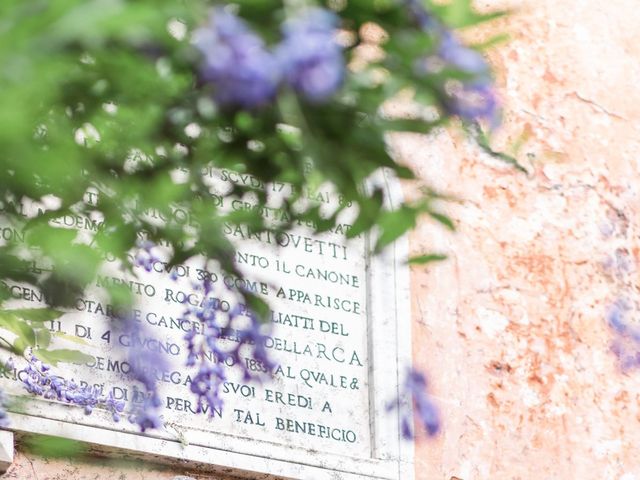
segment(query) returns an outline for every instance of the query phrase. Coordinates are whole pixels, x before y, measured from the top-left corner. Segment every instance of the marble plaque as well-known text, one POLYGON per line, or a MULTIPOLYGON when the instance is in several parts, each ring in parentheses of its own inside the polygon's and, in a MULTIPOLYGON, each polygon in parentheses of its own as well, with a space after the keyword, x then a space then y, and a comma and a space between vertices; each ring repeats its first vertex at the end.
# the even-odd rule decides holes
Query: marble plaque
MULTIPOLYGON (((151 272, 137 266, 133 275, 124 273, 108 258, 97 280, 60 319, 49 322, 53 348, 74 348, 93 356, 94 360, 81 365, 61 364, 56 368, 63 376, 97 386, 134 406, 144 400, 141 388, 127 378, 129 350, 159 352, 171 367, 157 374, 163 405, 164 429, 142 433, 125 419, 115 424, 108 413, 97 410, 86 416, 80 408, 41 399, 28 402, 22 414, 14 414, 13 429, 60 435, 109 448, 161 456, 167 459, 184 459, 208 466, 294 478, 410 478, 410 447, 399 440, 397 414, 386 412, 385 405, 397 395, 399 372, 410 360, 408 293, 403 242, 398 242, 381 256, 369 257, 367 237, 344 238, 354 212, 346 211, 342 222, 331 231, 315 235, 303 224, 286 233, 263 232, 258 235, 231 224, 223 224, 224 233, 237 247, 235 260, 242 276, 225 275, 212 263, 200 258, 169 268, 163 260, 162 245, 157 248, 158 259, 151 264, 151 272), (209 278, 214 289, 205 297, 217 302, 222 313, 232 310, 238 290, 247 290, 265 299, 273 309, 268 319, 272 328, 263 344, 276 366, 259 382, 243 380, 240 370, 231 361, 222 363, 228 378, 221 389, 225 407, 200 413, 188 383, 197 370, 185 366, 185 332, 200 326, 182 318, 185 307, 201 305, 205 295, 194 287, 209 278), (137 301, 131 317, 141 326, 143 335, 137 338, 112 326, 110 306, 102 287, 113 284, 126 285, 137 301)), ((211 170, 212 188, 221 193, 212 200, 227 211, 258 207, 267 219, 279 216, 278 196, 287 194, 288 185, 269 185, 276 192, 266 205, 256 205, 250 197, 232 200, 223 196, 225 185, 235 182, 250 185, 258 180, 229 171, 211 170)), ((25 285, 11 284, 13 299, 6 307, 42 307, 42 294, 25 285)), ((61 226, 75 229, 87 237, 101 222, 73 215, 54 220, 61 226)), ((17 360, 15 369, 2 382, 2 389, 15 396, 24 393, 18 379, 24 364, 17 360)), ((306 197, 329 211, 341 201, 330 192, 319 189, 306 197)), ((265 368, 246 354, 238 360, 256 372, 265 368)), ((189 213, 176 208, 173 213, 175 221, 190 222, 189 213)), ((236 341, 231 329, 223 343, 236 341)))

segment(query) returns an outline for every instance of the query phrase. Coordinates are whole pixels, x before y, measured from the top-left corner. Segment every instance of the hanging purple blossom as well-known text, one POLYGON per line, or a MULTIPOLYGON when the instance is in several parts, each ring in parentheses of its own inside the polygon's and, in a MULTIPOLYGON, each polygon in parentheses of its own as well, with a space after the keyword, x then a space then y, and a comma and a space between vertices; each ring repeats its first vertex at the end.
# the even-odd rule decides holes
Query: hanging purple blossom
POLYGON ((145 432, 148 429, 159 429, 163 424, 159 413, 162 403, 156 389, 150 392, 146 392, 144 400, 142 404, 137 406, 129 416, 129 421, 138 425, 141 432, 145 432))
MULTIPOLYGON (((235 352, 235 356, 239 352, 242 345, 249 345, 252 349, 252 357, 263 366, 266 371, 272 371, 276 366, 268 354, 265 345, 266 336, 264 332, 265 326, 253 312, 248 312, 249 326, 237 331, 239 344, 235 352)), ((255 374, 245 368, 244 373, 245 379, 250 379, 255 374)))
POLYGON ((415 436, 413 425, 413 416, 410 406, 413 406, 413 412, 424 430, 429 436, 435 436, 439 431, 441 427, 440 418, 438 410, 428 393, 426 377, 415 369, 410 369, 407 374, 402 390, 398 398, 388 406, 388 410, 398 409, 400 414, 401 430, 402 436, 406 439, 413 439, 415 436))
POLYGON ((222 409, 223 402, 220 396, 220 387, 226 379, 225 373, 220 363, 214 365, 208 362, 203 362, 197 374, 193 377, 190 387, 191 391, 198 397, 197 408, 197 412, 205 411, 209 411, 211 417, 216 410, 222 409), (209 408, 204 408, 205 403, 209 408))
MULTIPOLYGON (((137 424, 142 432, 148 429, 160 428, 162 424, 160 413, 162 405, 159 392, 157 379, 164 372, 168 371, 168 365, 166 360, 160 352, 130 348, 128 361, 131 366, 129 375, 132 379, 142 384, 144 399, 142 403, 135 406, 129 417, 129 421, 137 424)), ((138 323, 128 318, 125 322, 125 327, 131 338, 143 338, 144 331, 138 323)), ((139 342, 131 342, 134 344, 139 342)))
POLYGON ((425 57, 416 63, 417 71, 421 74, 432 74, 436 70, 447 68, 461 72, 467 76, 459 79, 446 79, 442 85, 442 98, 443 106, 448 114, 457 116, 468 121, 487 120, 493 129, 499 122, 499 106, 490 74, 490 67, 482 55, 477 51, 461 43, 454 33, 432 17, 417 0, 405 0, 405 4, 411 16, 422 30, 429 34, 434 36, 438 44, 435 54, 425 57))
POLYGON ((452 81, 445 86, 445 91, 447 95, 445 102, 446 107, 450 113, 471 121, 475 120, 486 119, 494 126, 498 120, 498 104, 492 84, 487 80, 477 80, 470 82, 466 82, 452 81))
POLYGON ((333 95, 342 85, 345 73, 345 68, 342 50, 335 37, 337 22, 337 17, 332 13, 323 9, 315 8, 304 11, 301 15, 286 22, 283 27, 283 40, 277 49, 276 54, 287 82, 294 90, 308 100, 314 102, 323 102, 333 95))
POLYGON ((410 15, 417 24, 422 30, 428 30, 437 27, 438 24, 434 17, 427 12, 422 3, 418 0, 405 0, 405 4, 410 15))
POLYGON ((461 43, 454 33, 428 13, 422 4, 416 0, 405 0, 405 4, 410 15, 421 29, 426 33, 434 36, 438 43, 436 54, 444 63, 465 73, 484 76, 488 76, 490 69, 483 56, 477 51, 461 43))
POLYGON ((247 108, 251 109, 263 106, 271 101, 275 96, 280 79, 280 73, 278 64, 274 57, 266 48, 261 38, 251 31, 246 23, 235 15, 221 8, 217 8, 213 12, 207 26, 201 28, 194 32, 193 42, 203 55, 201 72, 203 80, 214 85, 214 98, 221 106, 247 108))
POLYGON ((617 356, 621 370, 624 372, 640 367, 640 326, 631 324, 624 319, 630 308, 624 300, 617 300, 609 309, 607 316, 608 323, 614 333, 614 337, 611 346, 611 351, 617 356))
POLYGON ((144 241, 140 240, 137 243, 138 249, 135 256, 135 265, 142 267, 146 272, 151 272, 153 267, 154 262, 159 261, 159 259, 153 251, 155 244, 147 240, 144 241))
POLYGON ((499 117, 499 107, 490 73, 490 68, 480 53, 460 43, 458 39, 449 31, 445 31, 442 35, 438 52, 440 59, 450 66, 470 76, 470 78, 459 80, 451 80, 445 83, 445 106, 450 114, 458 116, 469 121, 485 120, 490 121, 492 128, 498 125, 499 117))
POLYGON ((205 281, 196 288, 203 293, 204 299, 199 306, 188 306, 181 317, 194 325, 199 325, 186 333, 184 337, 187 345, 187 367, 198 366, 198 371, 191 380, 190 389, 198 397, 198 411, 208 411, 211 417, 224 406, 219 390, 226 378, 224 363, 228 361, 237 368, 241 369, 244 381, 259 379, 261 375, 272 371, 276 367, 267 354, 265 347, 265 337, 264 329, 268 327, 262 324, 256 316, 239 303, 227 313, 221 310, 222 303, 219 298, 213 297, 213 284, 209 281, 205 281), (208 359, 215 358, 215 363, 208 359), (252 364, 256 369, 249 368, 252 364))
POLYGON ((196 365, 197 358, 196 343, 197 337, 197 333, 195 329, 190 329, 185 335, 183 339, 187 341, 187 355, 186 366, 192 367, 196 365))
POLYGON ((470 74, 488 77, 490 70, 489 66, 483 56, 477 51, 464 45, 456 38, 451 31, 443 31, 438 49, 438 55, 443 61, 461 71, 470 74))
POLYGON ((6 409, 7 400, 5 395, 3 391, 0 391, 0 427, 5 428, 9 426, 9 418, 6 409))
POLYGON ((118 421, 125 406, 124 402, 113 398, 111 393, 107 396, 103 395, 100 387, 87 385, 81 386, 72 379, 68 380, 62 377, 53 375, 49 366, 43 363, 32 354, 28 354, 26 358, 28 363, 24 371, 25 375, 21 377, 22 384, 29 393, 49 399, 56 400, 84 407, 85 414, 91 414, 96 407, 103 408, 112 413, 114 420, 118 421))

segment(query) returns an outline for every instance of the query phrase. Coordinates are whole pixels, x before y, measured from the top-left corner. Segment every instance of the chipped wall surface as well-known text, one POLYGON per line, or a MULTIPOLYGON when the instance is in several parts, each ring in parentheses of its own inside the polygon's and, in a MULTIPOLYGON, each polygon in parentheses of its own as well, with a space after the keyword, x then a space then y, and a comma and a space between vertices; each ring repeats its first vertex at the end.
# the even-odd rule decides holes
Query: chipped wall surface
POLYGON ((607 312, 617 299, 626 298, 630 307, 638 298, 640 139, 640 15, 638 0, 480 1, 481 8, 514 8, 514 14, 470 38, 479 40, 501 31, 510 33, 511 41, 493 49, 489 56, 495 67, 505 112, 504 125, 493 141, 493 148, 511 153, 531 172, 528 176, 485 155, 459 134, 440 134, 434 139, 405 136, 394 143, 400 155, 440 190, 459 196, 460 203, 447 207, 459 229, 451 236, 424 221, 410 238, 413 251, 436 250, 448 253, 451 260, 428 268, 413 268, 414 357, 430 373, 431 385, 445 420, 443 433, 436 440, 423 442, 416 449, 416 473, 418 479, 582 479, 640 479, 640 371, 622 374, 610 349, 613 333, 607 323, 607 312))
POLYGON ((205 480, 229 480, 229 478, 215 475, 199 475, 188 471, 184 472, 179 469, 141 462, 125 462, 112 458, 78 458, 71 461, 60 459, 52 459, 30 454, 19 453, 9 471, 1 479, 32 480, 205 480))
MULTIPOLYGON (((622 374, 610 349, 613 333, 607 324, 607 311, 616 300, 624 297, 631 306, 638 296, 637 263, 640 254, 638 184, 640 173, 640 15, 638 0, 492 1, 477 2, 482 9, 511 8, 515 13, 470 36, 477 41, 497 32, 508 32, 512 40, 491 50, 505 112, 504 125, 493 140, 493 148, 511 153, 529 170, 528 176, 482 153, 460 134, 451 131, 427 138, 413 135, 396 136, 393 144, 401 159, 415 166, 423 177, 440 190, 459 196, 460 202, 446 207, 457 223, 458 233, 450 235, 425 220, 409 239, 414 253, 436 250, 451 255, 446 263, 412 269, 412 306, 414 318, 414 354, 418 364, 427 370, 444 419, 443 432, 436 439, 419 443, 416 448, 416 478, 421 479, 524 479, 640 480, 640 372, 622 374)), ((99 459, 79 461, 48 460, 19 453, 12 468, 3 478, 32 479, 170 479, 185 472, 142 463, 121 467, 99 459)))

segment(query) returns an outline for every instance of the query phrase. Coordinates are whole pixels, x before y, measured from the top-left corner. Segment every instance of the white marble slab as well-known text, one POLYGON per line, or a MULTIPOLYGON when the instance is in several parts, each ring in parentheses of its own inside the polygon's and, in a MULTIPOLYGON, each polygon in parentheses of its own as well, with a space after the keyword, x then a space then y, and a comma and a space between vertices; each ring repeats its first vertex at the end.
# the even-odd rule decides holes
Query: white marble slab
MULTIPOLYGON (((412 445, 399 441, 397 413, 386 413, 386 406, 398 393, 399 377, 411 356, 408 272, 405 239, 391 246, 380 256, 370 258, 366 236, 346 241, 339 231, 313 235, 304 225, 285 235, 263 234, 259 237, 227 224, 224 231, 237 246, 236 262, 243 273, 243 278, 228 277, 197 259, 175 268, 178 278, 172 280, 161 262, 154 264, 152 273, 138 267, 135 277, 123 275, 108 261, 102 275, 67 314, 50 324, 56 348, 78 348, 96 357, 86 365, 61 365, 65 376, 96 385, 131 402, 140 398, 137 387, 126 380, 128 348, 159 350, 172 366, 160 379, 165 428, 142 435, 125 420, 115 424, 107 413, 98 411, 87 417, 79 408, 44 400, 29 401, 22 414, 13 416, 13 430, 60 435, 112 449, 179 460, 187 460, 221 468, 293 478, 354 479, 358 478, 407 479, 412 477, 412 445), (271 303, 273 329, 264 344, 279 367, 272 372, 272 380, 261 383, 243 381, 237 368, 226 366, 228 381, 222 388, 225 407, 211 417, 196 412, 196 402, 188 387, 188 379, 196 370, 185 367, 185 333, 192 325, 178 321, 184 309, 181 299, 197 305, 203 298, 191 285, 204 274, 211 275, 215 287, 212 296, 231 304, 235 288, 247 288, 271 303), (127 281, 137 301, 134 317, 150 335, 136 343, 126 334, 113 329, 100 284, 127 281)), ((12 292, 18 297, 11 306, 40 306, 40 294, 17 284, 12 292)), ((16 379, 22 365, 18 362, 12 378, 2 379, 2 387, 13 395, 23 393, 16 379)), ((227 181, 252 181, 226 172, 214 171, 210 174, 222 189, 227 181)), ((313 198, 335 208, 332 192, 321 192, 313 198)), ((230 202, 225 208, 255 208, 249 200, 230 202)), ((60 222, 84 230, 85 222, 62 218, 60 222)), ((392 198, 398 198, 398 191, 388 188, 392 198)), ((188 212, 175 212, 188 222, 188 212)), ((274 207, 263 214, 276 215, 274 207)))

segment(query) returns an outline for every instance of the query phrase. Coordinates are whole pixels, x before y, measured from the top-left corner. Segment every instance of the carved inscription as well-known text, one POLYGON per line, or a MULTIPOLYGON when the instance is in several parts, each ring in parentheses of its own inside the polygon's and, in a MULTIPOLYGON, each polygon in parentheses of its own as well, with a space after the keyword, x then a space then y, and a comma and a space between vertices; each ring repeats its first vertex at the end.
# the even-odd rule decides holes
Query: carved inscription
MULTIPOLYGON (((345 234, 350 227, 347 215, 345 222, 320 235, 313 235, 308 225, 301 225, 286 233, 253 233, 242 227, 224 223, 223 232, 237 247, 235 261, 243 276, 237 277, 207 268, 197 261, 171 266, 161 260, 153 261, 149 272, 137 267, 132 277, 119 270, 115 259, 106 259, 105 267, 91 287, 60 319, 48 324, 56 348, 80 348, 95 359, 83 365, 61 365, 67 374, 82 382, 93 384, 132 404, 143 401, 143 392, 125 378, 131 368, 126 353, 129 348, 159 352, 172 365, 169 370, 158 374, 164 407, 163 418, 168 431, 188 440, 190 431, 212 432, 358 457, 368 457, 370 450, 367 329, 367 289, 365 243, 363 237, 345 241, 345 234), (235 308, 224 291, 246 290, 265 299, 272 307, 269 320, 274 327, 263 343, 277 366, 269 370, 264 365, 248 356, 240 359, 249 370, 264 373, 269 380, 261 383, 244 381, 230 358, 224 364, 228 380, 221 386, 224 408, 198 413, 195 399, 189 390, 189 383, 196 370, 185 367, 186 352, 185 333, 203 328, 197 323, 181 317, 185 307, 202 305, 203 292, 192 289, 193 282, 211 281, 214 287, 210 297, 215 298, 223 312, 235 308), (115 311, 102 294, 104 286, 122 285, 131 291, 137 301, 131 317, 144 326, 150 337, 133 336, 114 329, 110 320, 115 311)), ((284 212, 275 207, 212 195, 212 204, 227 210, 258 209, 266 219, 283 220, 284 212)), ((13 299, 6 305, 35 307, 43 305, 43 294, 27 286, 16 283, 9 286, 13 299)), ((221 189, 230 182, 256 187, 262 187, 255 178, 224 170, 210 170, 209 177, 221 189)), ((54 225, 90 233, 101 227, 100 221, 68 215, 51 220, 54 225)), ((306 199, 331 209, 343 203, 328 190, 305 193, 306 199)), ((21 374, 19 361, 13 372, 9 372, 1 385, 13 393, 22 393, 18 379, 21 374)), ((23 240, 20 230, 0 227, 0 241, 23 240)), ((78 422, 105 426, 104 415, 85 416, 77 411, 78 422)), ((188 224, 192 221, 188 212, 177 208, 172 213, 173 220, 188 224)), ((237 342, 237 332, 230 328, 223 333, 224 342, 237 342)), ((288 185, 275 183, 268 188, 286 195, 288 185)), ((149 216, 164 220, 155 212, 148 212, 149 216)))

